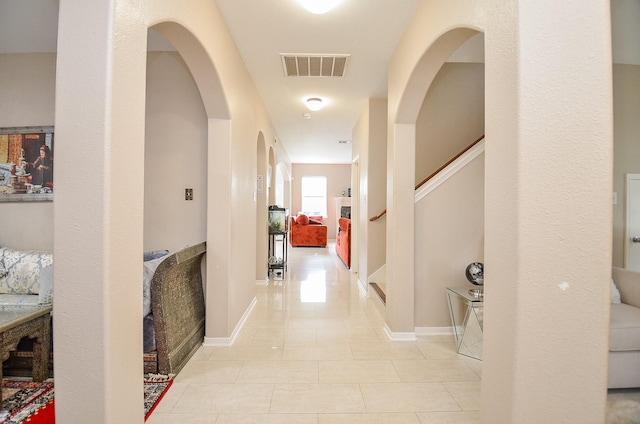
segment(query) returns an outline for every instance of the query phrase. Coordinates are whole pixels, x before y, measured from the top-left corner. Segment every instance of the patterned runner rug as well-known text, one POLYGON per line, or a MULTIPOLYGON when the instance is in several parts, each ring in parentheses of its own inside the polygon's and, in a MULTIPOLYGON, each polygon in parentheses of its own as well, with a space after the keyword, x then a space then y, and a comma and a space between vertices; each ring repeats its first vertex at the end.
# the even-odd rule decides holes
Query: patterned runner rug
MULTIPOLYGON (((2 408, 0 412, 0 424, 16 424, 26 422, 30 424, 55 424, 54 403, 54 381, 38 382, 2 379, 2 408)), ((144 400, 145 422, 151 414, 173 382, 172 378, 158 375, 146 376, 144 383, 144 400)))

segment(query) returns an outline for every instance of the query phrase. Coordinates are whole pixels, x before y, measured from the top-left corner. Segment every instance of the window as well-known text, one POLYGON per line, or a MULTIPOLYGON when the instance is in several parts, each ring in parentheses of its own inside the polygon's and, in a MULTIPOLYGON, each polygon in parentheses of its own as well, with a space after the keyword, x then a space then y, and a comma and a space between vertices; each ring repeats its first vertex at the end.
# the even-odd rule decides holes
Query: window
POLYGON ((327 217, 327 197, 326 199, 327 188, 326 177, 319 177, 303 176, 301 180, 302 206, 302 212, 308 215, 327 217))

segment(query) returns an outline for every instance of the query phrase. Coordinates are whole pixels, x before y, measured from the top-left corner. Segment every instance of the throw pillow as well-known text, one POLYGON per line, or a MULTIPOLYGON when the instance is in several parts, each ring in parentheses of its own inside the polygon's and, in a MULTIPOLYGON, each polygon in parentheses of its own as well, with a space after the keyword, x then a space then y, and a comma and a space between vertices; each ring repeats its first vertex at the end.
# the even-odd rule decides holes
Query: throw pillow
POLYGON ((615 284, 613 278, 611 281, 611 303, 614 304, 620 304, 621 302, 621 297, 620 293, 615 284))
POLYGON ((167 250, 153 250, 151 251, 147 251, 143 253, 143 261, 147 261, 152 260, 166 255, 170 252, 167 250))
POLYGON ((299 214, 296 220, 296 223, 300 225, 308 225, 309 223, 309 219, 307 215, 303 214, 299 214))
POLYGON ((7 248, 0 248, 0 267, 6 271, 6 276, 0 279, 0 293, 5 294, 39 294, 40 274, 41 269, 53 263, 53 257, 51 253, 35 251, 24 251, 7 248))
POLYGON ((151 312, 151 285, 154 274, 156 270, 159 265, 167 256, 166 255, 147 261, 143 261, 143 318, 151 312))
POLYGON ((53 264, 43 267, 40 273, 40 278, 39 299, 38 303, 42 305, 51 305, 53 301, 53 264))

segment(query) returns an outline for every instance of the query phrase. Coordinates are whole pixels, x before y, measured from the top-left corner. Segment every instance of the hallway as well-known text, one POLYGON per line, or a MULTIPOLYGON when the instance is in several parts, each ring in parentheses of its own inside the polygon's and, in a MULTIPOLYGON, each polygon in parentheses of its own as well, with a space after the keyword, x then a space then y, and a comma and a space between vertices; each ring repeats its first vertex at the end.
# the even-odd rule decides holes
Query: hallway
POLYGON ((335 255, 334 240, 325 248, 289 248, 288 274, 284 280, 271 278, 268 284, 257 287, 257 302, 234 344, 229 347, 202 347, 176 378, 170 390, 148 420, 148 424, 236 424, 240 423, 299 424, 361 424, 479 423, 481 362, 456 354, 452 336, 419 337, 416 342, 390 342, 383 329, 384 322, 375 303, 378 299, 365 297, 359 289, 356 280, 335 255))

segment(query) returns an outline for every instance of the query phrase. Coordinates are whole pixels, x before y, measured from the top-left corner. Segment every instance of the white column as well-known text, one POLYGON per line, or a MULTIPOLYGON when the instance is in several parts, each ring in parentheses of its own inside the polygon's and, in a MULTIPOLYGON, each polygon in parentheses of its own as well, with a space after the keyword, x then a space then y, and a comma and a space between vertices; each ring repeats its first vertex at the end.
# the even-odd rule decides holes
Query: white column
POLYGON ((510 7, 496 8, 486 32, 486 215, 484 355, 482 386, 482 423, 602 423, 607 376, 608 324, 608 302, 611 259, 612 109, 609 2, 590 0, 579 4, 550 0, 519 1, 510 7))
POLYGON ((407 124, 394 124, 393 133, 388 148, 387 191, 387 224, 386 245, 387 252, 386 275, 386 322, 391 338, 415 338, 414 311, 414 195, 415 179, 415 125, 407 124))
POLYGON ((67 424, 80 423, 143 423, 142 298, 142 245, 146 55, 146 26, 140 26, 125 5, 115 6, 115 1, 97 2, 69 0, 60 2, 56 87, 56 117, 55 121, 56 155, 54 207, 54 255, 55 259, 54 316, 54 369, 56 388, 56 421, 67 424))

